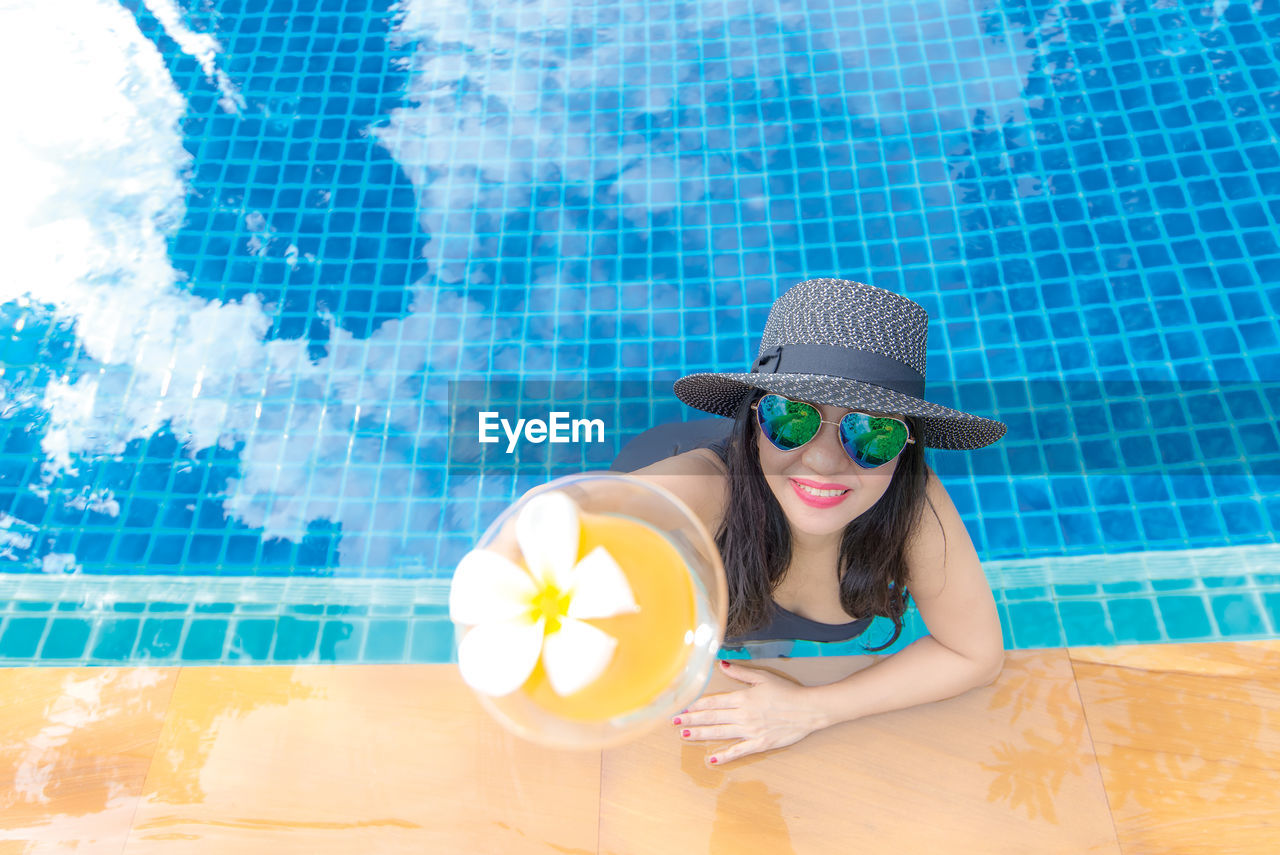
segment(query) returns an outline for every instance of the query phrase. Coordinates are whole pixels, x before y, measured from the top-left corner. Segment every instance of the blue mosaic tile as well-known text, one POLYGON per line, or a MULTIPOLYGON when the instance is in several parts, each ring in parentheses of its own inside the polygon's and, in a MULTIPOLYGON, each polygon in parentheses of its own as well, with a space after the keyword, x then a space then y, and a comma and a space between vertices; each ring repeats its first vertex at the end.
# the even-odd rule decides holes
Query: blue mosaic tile
POLYGON ((1226 530, 1242 541, 1255 540, 1252 536, 1257 536, 1256 540, 1271 541, 1273 534, 1265 520, 1258 503, 1251 501, 1222 502, 1221 508, 1226 530))
MULTIPOLYGON (((992 11, 963 5, 852 3, 722 10, 684 27, 664 4, 621 3, 510 13, 468 3, 405 18, 388 4, 322 4, 305 15, 280 15, 260 4, 178 10, 182 24, 220 44, 211 76, 144 4, 126 4, 140 34, 155 45, 180 104, 171 149, 190 153, 161 255, 145 259, 191 318, 237 318, 258 345, 304 356, 294 364, 246 346, 235 385, 212 358, 193 401, 255 416, 172 415, 161 429, 131 421, 144 366, 84 348, 74 318, 16 302, 0 307, 0 393, 18 402, 0 437, 0 497, 15 571, 43 573, 48 556, 71 556, 78 573, 100 576, 445 578, 502 506, 555 469, 605 468, 619 444, 657 421, 689 417, 660 382, 633 396, 593 395, 616 435, 566 461, 540 447, 517 477, 476 497, 443 451, 449 381, 466 372, 517 378, 614 374, 629 366, 670 379, 693 370, 735 370, 751 360, 771 301, 793 281, 836 274, 907 293, 930 312, 929 387, 1010 426, 997 448, 973 454, 938 453, 936 464, 983 561, 1274 545, 1280 522, 1280 473, 1280 239, 1280 151, 1273 122, 1280 99, 1280 10, 1275 3, 1151 3, 1009 2, 992 11), (97 377, 91 430, 72 424, 71 469, 47 482, 47 376, 97 377), (1073 375, 1159 381, 1139 394, 1055 395, 1052 385, 1073 375), (279 449, 267 475, 250 449, 279 449)), ((133 592, 98 615, 73 597, 52 604, 8 596, 0 657, 210 659, 222 626, 224 658, 245 662, 452 654, 420 626, 439 621, 441 609, 350 604, 155 602, 133 592)), ((1174 637, 1223 637, 1254 620, 1209 618, 1175 597, 1152 618, 1174 637)), ((1100 579, 1104 592, 1070 607, 1131 608, 1129 581, 1100 579)), ((128 199, 105 198, 100 209, 135 214, 128 199)), ((174 387, 190 379, 175 362, 174 387)))
MULTIPOLYGON (((1265 612, 1265 617, 1269 621, 1272 632, 1280 630, 1280 592, 1269 592, 1261 594, 1262 607, 1265 612)), ((0 650, 2 650, 2 641, 0 641, 0 650)))
POLYGON ((1162 596, 1155 599, 1165 625, 1165 631, 1170 640, 1203 639, 1211 637, 1213 632, 1203 598, 1196 596, 1162 596))
POLYGON ((130 660, 139 632, 141 622, 136 619, 107 619, 100 623, 91 653, 92 660, 123 662, 130 660))
POLYGON ((0 633, 0 657, 19 659, 29 658, 34 656, 46 629, 47 621, 42 618, 10 618, 5 621, 3 629, 0 633))
POLYGON ((1053 596, 1057 599, 1076 597, 1083 597, 1096 598, 1099 593, 1099 586, 1092 584, 1057 584, 1052 586, 1053 596))
POLYGON ((409 616, 412 612, 412 608, 407 605, 390 605, 381 604, 371 606, 369 612, 371 616, 409 616))
POLYGON ((1113 629, 1115 642, 1121 644, 1152 643, 1164 640, 1156 614, 1155 603, 1149 598, 1122 598, 1109 600, 1106 605, 1113 629))
POLYGON ((229 614, 235 611, 235 603, 195 603, 193 609, 196 614, 229 614))
POLYGON ((399 662, 404 658, 409 626, 407 621, 374 620, 369 622, 363 657, 364 661, 379 662, 399 662))
POLYGON ((146 619, 142 625, 138 642, 135 648, 135 656, 140 659, 167 659, 176 656, 186 623, 183 619, 146 619))
POLYGON ((346 605, 340 605, 332 604, 324 607, 323 613, 327 615, 339 615, 358 616, 368 614, 368 608, 364 606, 346 605))
POLYGON ((1007 607, 1013 627, 1013 639, 1018 649, 1031 648, 1062 647, 1066 643, 1053 604, 1045 601, 1011 602, 1007 607))
POLYGON ((1094 515, 1074 514, 1060 514, 1059 519, 1062 529, 1063 542, 1072 546, 1078 546, 1082 544, 1091 544, 1097 546, 1101 542, 1098 529, 1098 520, 1094 515))
POLYGON ((420 621, 413 624, 410 656, 412 661, 421 662, 456 662, 454 647, 454 631, 451 623, 440 621, 420 621))
POLYGON ((324 622, 318 647, 318 654, 322 662, 343 662, 358 661, 364 640, 366 624, 362 621, 354 622, 332 620, 324 622))
POLYGON ((41 658, 50 660, 67 659, 79 659, 83 655, 92 630, 92 625, 89 621, 80 619, 57 619, 51 621, 40 652, 41 658))
POLYGON ((1104 542, 1113 546, 1128 543, 1141 543, 1141 537, 1136 519, 1132 513, 1126 510, 1116 510, 1105 515, 1100 519, 1101 531, 1101 537, 1104 542))
POLYGON ((1017 602, 1021 601, 1047 599, 1050 595, 1050 588, 1045 586, 1034 586, 1032 587, 1004 588, 1001 593, 1004 599, 1010 602, 1017 602))
POLYGON ((313 620, 304 620, 288 617, 281 617, 277 623, 275 641, 271 659, 278 662, 308 659, 315 655, 319 631, 321 622, 313 620))
POLYGON ((1214 617, 1220 631, 1226 636, 1263 636, 1272 632, 1255 598, 1248 595, 1224 595, 1211 598, 1210 602, 1214 617))
POLYGON ((276 630, 275 620, 260 619, 236 620, 234 631, 229 645, 228 658, 232 660, 241 659, 260 662, 268 659, 276 630))
POLYGON ((204 619, 191 622, 181 650, 181 659, 185 662, 213 662, 222 660, 229 626, 229 621, 204 619))
POLYGON ((1147 591, 1151 591, 1151 582, 1147 580, 1140 581, 1136 580, 1129 580, 1118 582, 1103 582, 1102 587, 1105 594, 1123 594, 1147 591))
POLYGON ((1202 576, 1201 581, 1206 588, 1236 588, 1245 586, 1248 582, 1246 578, 1238 577, 1216 576, 1202 576))
POLYGON ((1067 646, 1073 646, 1114 644, 1114 637, 1107 624, 1107 617, 1103 602, 1058 602, 1057 607, 1067 646))

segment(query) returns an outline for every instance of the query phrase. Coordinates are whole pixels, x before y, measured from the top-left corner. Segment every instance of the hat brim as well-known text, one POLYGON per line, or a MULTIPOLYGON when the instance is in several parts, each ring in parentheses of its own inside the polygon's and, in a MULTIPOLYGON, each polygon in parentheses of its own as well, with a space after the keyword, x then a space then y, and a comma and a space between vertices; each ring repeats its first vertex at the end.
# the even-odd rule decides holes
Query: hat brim
POLYGON ((688 405, 712 414, 733 418, 743 399, 755 390, 762 390, 819 404, 908 415, 922 419, 924 423, 926 447, 953 450, 973 450, 988 446, 998 441, 1007 431, 1006 424, 933 403, 870 383, 832 375, 776 373, 699 373, 682 377, 674 383, 674 391, 678 398, 688 405))

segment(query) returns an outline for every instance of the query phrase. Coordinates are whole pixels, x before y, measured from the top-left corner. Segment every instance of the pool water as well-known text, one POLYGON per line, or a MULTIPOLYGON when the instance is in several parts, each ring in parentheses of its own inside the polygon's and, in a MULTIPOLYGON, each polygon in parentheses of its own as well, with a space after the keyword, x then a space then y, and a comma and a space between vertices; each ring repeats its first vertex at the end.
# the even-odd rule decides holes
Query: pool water
MULTIPOLYGON (((0 66, 17 85, 2 97, 16 134, 0 142, 0 175, 9 193, 0 233, 0 663, 449 661, 453 650, 445 606, 451 569, 513 496, 560 473, 605 467, 624 442, 658 421, 698 417, 669 392, 678 375, 749 365, 772 300, 802 279, 833 276, 868 282, 917 300, 929 313, 928 397, 1006 423, 1005 439, 982 452, 929 452, 984 561, 1010 648, 1276 637, 1280 621, 1280 53, 1280 2, 848 2, 322 3, 303 13, 290 3, 30 2, 0 11, 0 66), (488 407, 528 419, 557 409, 604 422, 604 442, 524 445, 518 455, 475 443, 473 415, 488 407)), ((896 649, 926 631, 914 611, 896 649)), ((850 651, 798 643, 792 656, 850 651)))

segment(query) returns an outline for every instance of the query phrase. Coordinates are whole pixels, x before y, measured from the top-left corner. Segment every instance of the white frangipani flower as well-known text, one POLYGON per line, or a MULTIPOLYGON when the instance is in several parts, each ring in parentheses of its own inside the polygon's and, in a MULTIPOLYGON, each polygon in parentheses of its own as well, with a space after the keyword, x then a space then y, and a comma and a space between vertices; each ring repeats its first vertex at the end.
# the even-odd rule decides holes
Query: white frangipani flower
POLYGON ((602 675, 616 648, 617 640, 583 620, 640 611, 624 573, 608 551, 599 546, 577 561, 580 535, 577 505, 562 492, 551 491, 531 499, 516 519, 515 534, 528 571, 492 550, 476 549, 465 555, 455 571, 450 592, 450 618, 456 623, 471 627, 458 646, 458 659, 463 680, 476 691, 493 696, 507 695, 525 683, 541 657, 551 688, 562 697, 580 690, 602 675))

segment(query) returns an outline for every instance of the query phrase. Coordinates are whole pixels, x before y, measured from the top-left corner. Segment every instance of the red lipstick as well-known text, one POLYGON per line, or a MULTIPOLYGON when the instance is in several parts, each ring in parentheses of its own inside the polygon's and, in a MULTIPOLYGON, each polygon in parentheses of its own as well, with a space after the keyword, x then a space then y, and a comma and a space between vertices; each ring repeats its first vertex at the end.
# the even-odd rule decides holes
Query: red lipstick
POLYGON ((796 496, 808 506, 819 508, 829 508, 839 504, 849 495, 850 489, 842 485, 812 481, 807 479, 797 478, 790 478, 791 485, 796 496), (843 490, 842 494, 831 496, 817 496, 806 491, 801 485, 820 490, 843 490))

